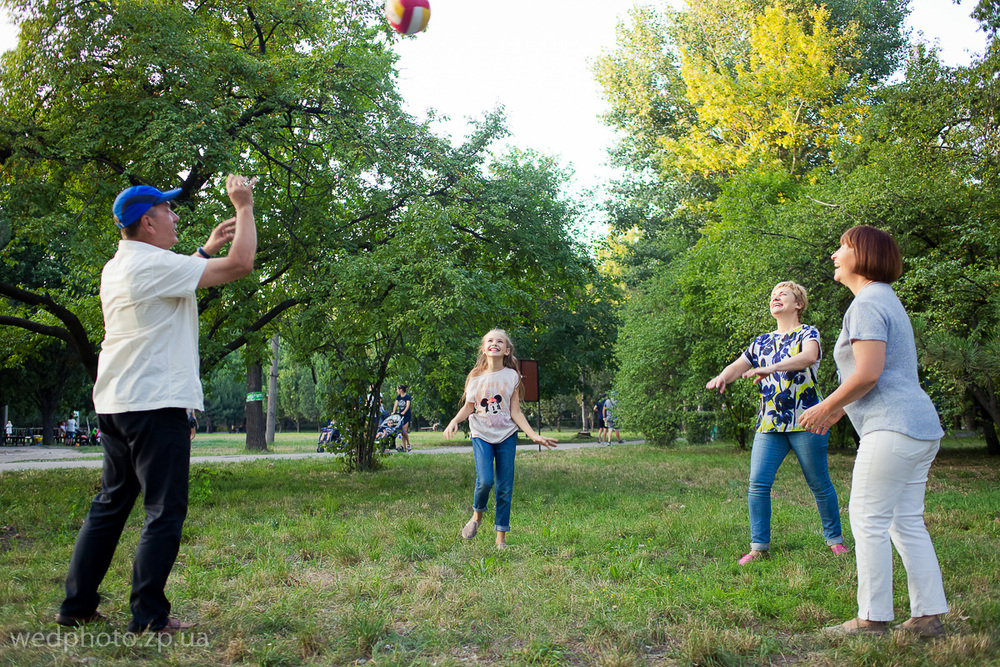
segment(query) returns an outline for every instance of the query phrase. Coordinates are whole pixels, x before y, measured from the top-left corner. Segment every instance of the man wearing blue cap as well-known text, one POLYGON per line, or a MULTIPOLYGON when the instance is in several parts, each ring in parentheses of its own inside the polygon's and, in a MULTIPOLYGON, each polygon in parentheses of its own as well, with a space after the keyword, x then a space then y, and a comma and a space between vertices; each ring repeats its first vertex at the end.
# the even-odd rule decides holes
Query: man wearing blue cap
POLYGON ((145 520, 133 562, 130 631, 174 633, 192 626, 172 617, 164 589, 178 551, 187 510, 190 439, 187 409, 203 410, 203 394, 199 376, 197 290, 233 281, 252 272, 257 243, 251 180, 230 173, 225 188, 237 214, 214 228, 205 244, 190 256, 173 253, 178 217, 170 205, 182 190, 161 191, 151 186, 131 186, 118 195, 112 209, 122 236, 117 252, 102 270, 100 294, 105 328, 93 394, 104 452, 101 486, 77 538, 66 581, 66 596, 55 619, 59 624, 73 627, 106 618, 96 610, 100 599, 98 588, 107 572, 123 528, 140 491, 144 497, 145 520), (223 257, 213 257, 231 239, 230 253, 223 257))

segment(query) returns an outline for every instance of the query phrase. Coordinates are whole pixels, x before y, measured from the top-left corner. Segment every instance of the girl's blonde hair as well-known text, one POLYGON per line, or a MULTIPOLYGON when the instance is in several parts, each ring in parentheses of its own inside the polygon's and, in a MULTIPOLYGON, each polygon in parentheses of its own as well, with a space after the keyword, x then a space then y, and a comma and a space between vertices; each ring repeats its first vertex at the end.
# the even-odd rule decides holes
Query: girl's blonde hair
POLYGON ((465 404, 468 385, 472 378, 482 374, 488 367, 488 360, 485 350, 486 339, 493 333, 502 333, 509 349, 503 358, 503 366, 517 371, 518 383, 517 387, 519 398, 523 398, 524 390, 520 369, 520 363, 514 353, 514 344, 510 337, 505 330, 497 328, 489 331, 481 338, 478 357, 473 368, 467 376, 459 405, 465 404))

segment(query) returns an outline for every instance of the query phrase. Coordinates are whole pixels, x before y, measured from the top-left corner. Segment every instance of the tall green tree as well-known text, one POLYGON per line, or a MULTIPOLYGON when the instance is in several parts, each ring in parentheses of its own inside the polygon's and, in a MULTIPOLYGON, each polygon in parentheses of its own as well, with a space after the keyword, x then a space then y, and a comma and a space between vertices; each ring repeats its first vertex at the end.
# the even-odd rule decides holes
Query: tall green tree
POLYGON ((75 410, 85 413, 92 409, 89 384, 73 350, 60 340, 24 331, 17 331, 5 341, 3 347, 8 349, 4 363, 0 368, 0 403, 12 402, 24 417, 32 415, 37 421, 17 424, 22 427, 41 427, 42 445, 55 445, 54 437, 57 423, 66 418, 75 410))
MULTIPOLYGON (((943 67, 933 51, 914 47, 901 80, 875 90, 874 103, 858 127, 859 141, 842 141, 829 151, 828 162, 796 179, 782 170, 742 169, 729 175, 712 201, 700 204, 704 225, 698 243, 655 273, 647 292, 669 300, 655 319, 645 323, 641 316, 653 307, 648 300, 635 303, 639 311, 626 317, 626 340, 653 340, 655 324, 667 332, 684 324, 697 331, 701 348, 679 336, 669 344, 683 361, 672 377, 697 377, 710 361, 709 347, 731 350, 731 360, 752 333, 748 328, 767 324, 749 314, 777 279, 792 278, 810 288, 811 304, 807 320, 821 328, 827 356, 851 294, 833 282, 828 258, 846 227, 864 223, 890 231, 899 242, 904 256, 904 275, 894 286, 916 325, 923 381, 948 427, 971 411, 984 426, 990 451, 997 451, 997 365, 1000 270, 998 263, 997 145, 996 45, 994 35, 985 58, 965 68, 943 67)), ((835 386, 832 364, 822 364, 820 378, 827 392, 835 386)), ((653 356, 653 362, 637 370, 638 377, 665 358, 653 356)), ((836 437, 847 442, 849 433, 844 426, 836 437)), ((682 386, 676 395, 687 396, 682 386)))
POLYGON ((191 251, 228 208, 219 183, 228 170, 260 175, 261 182, 255 194, 259 232, 257 270, 251 279, 201 293, 203 366, 208 369, 225 355, 249 343, 260 346, 270 325, 284 313, 309 299, 317 263, 364 254, 375 242, 388 214, 416 199, 448 190, 455 182, 456 150, 401 112, 388 29, 377 6, 363 3, 280 1, 261 9, 228 1, 198 4, 128 2, 80 5, 60 0, 12 0, 6 3, 20 27, 20 45, 0 61, 3 113, 0 117, 0 189, 7 235, 0 291, 13 308, 1 323, 71 340, 91 376, 96 370, 95 346, 102 333, 96 291, 101 266, 113 252, 118 233, 109 222, 110 201, 122 187, 139 182, 182 188, 181 252, 191 251), (24 272, 36 258, 51 258, 51 271, 24 272))
MULTIPOLYGON (((821 264, 830 232, 780 214, 785 204, 796 199, 818 173, 831 168, 838 156, 860 141, 861 125, 877 92, 871 86, 889 74, 900 53, 904 2, 882 3, 874 20, 853 3, 759 2, 748 0, 695 0, 682 10, 635 9, 631 25, 619 27, 619 49, 598 61, 594 69, 612 108, 606 121, 626 134, 612 155, 631 172, 609 200, 615 257, 633 301, 624 311, 623 337, 615 355, 622 372, 615 384, 630 421, 656 440, 669 441, 680 419, 670 419, 670 412, 688 413, 724 406, 704 391, 705 381, 732 360, 755 335, 770 328, 765 298, 779 280, 794 279, 810 288, 822 282, 821 264)), ((747 442, 743 424, 756 404, 752 391, 727 391, 724 415, 741 444, 747 442)), ((810 312, 810 323, 832 321, 833 306, 810 312)), ((834 334, 824 330, 824 339, 831 344, 834 334)))
MULTIPOLYGON (((548 308, 557 301, 572 309, 584 295, 576 287, 595 277, 592 261, 571 237, 575 209, 560 195, 566 178, 551 160, 534 154, 517 152, 488 160, 486 152, 469 153, 466 166, 457 171, 455 187, 393 211, 389 223, 372 238, 369 252, 351 262, 332 260, 317 268, 313 298, 292 331, 285 333, 303 354, 323 353, 327 364, 327 384, 338 388, 327 403, 345 435, 348 465, 364 470, 378 465, 374 435, 379 401, 367 399, 381 392, 391 396, 394 387, 385 384, 391 370, 402 381, 406 375, 419 376, 423 405, 454 409, 481 335, 495 326, 507 329, 517 342, 537 341, 548 308)), ((503 129, 498 116, 483 122, 472 141, 489 143, 503 129)))
MULTIPOLYGON (((296 431, 300 431, 302 422, 317 424, 323 419, 323 409, 318 401, 317 388, 317 380, 312 363, 296 363, 293 356, 288 352, 286 344, 282 353, 284 358, 279 371, 278 384, 278 416, 282 419, 290 419, 295 423, 296 431)), ((319 362, 318 358, 313 362, 319 362)))
MULTIPOLYGON (((495 311, 532 313, 525 305, 549 273, 567 274, 577 263, 562 256, 567 245, 562 223, 549 230, 548 194, 516 180, 546 178, 547 171, 497 159, 485 173, 490 144, 505 132, 501 114, 492 114, 457 148, 404 113, 395 86, 394 36, 373 2, 279 0, 261 8, 230 0, 202 4, 124 2, 80 5, 62 0, 7 0, 21 31, 19 47, 0 61, 0 192, 6 243, 0 273, 0 292, 9 306, 0 324, 63 338, 72 345, 91 377, 96 373, 96 346, 103 333, 97 294, 100 268, 114 251, 117 238, 108 213, 115 193, 138 181, 181 189, 181 252, 191 252, 228 208, 219 183, 228 170, 260 176, 255 194, 259 247, 253 276, 200 293, 202 368, 207 372, 235 350, 243 349, 250 364, 264 360, 266 341, 282 319, 301 330, 312 324, 335 337, 312 350, 338 350, 344 359, 360 359, 378 343, 372 332, 387 332, 384 352, 391 358, 403 343, 416 352, 442 348, 495 311), (398 312, 408 313, 420 328, 403 323, 398 312)), ((370 384, 359 376, 342 390, 357 394, 370 384)))
POLYGON ((677 168, 686 173, 725 174, 751 167, 779 168, 796 177, 824 160, 825 154, 848 135, 856 133, 855 126, 866 110, 863 82, 851 85, 849 65, 855 56, 855 32, 853 24, 839 30, 829 22, 829 11, 823 6, 805 9, 802 14, 791 13, 783 4, 773 4, 748 19, 745 38, 742 34, 734 49, 717 43, 715 31, 699 36, 709 41, 707 54, 695 45, 679 45, 686 95, 696 112, 696 121, 680 137, 663 140, 663 150, 676 160, 677 168), (723 55, 735 50, 737 57, 723 55))
POLYGON ((918 340, 934 399, 949 422, 967 409, 964 403, 969 400, 987 423, 991 452, 1000 453, 994 433, 1000 422, 997 387, 1000 377, 994 357, 1000 334, 1000 259, 1000 220, 996 186, 1000 181, 997 142, 997 66, 995 38, 985 59, 966 68, 942 67, 935 54, 917 48, 908 64, 904 81, 883 91, 885 103, 876 109, 866 127, 865 141, 842 158, 840 177, 816 184, 811 201, 803 201, 801 215, 816 215, 840 222, 835 229, 861 222, 884 228, 896 237, 903 250, 905 271, 896 288, 912 315, 921 320, 918 340))
POLYGON ((96 372, 95 346, 103 334, 96 291, 101 266, 113 252, 117 233, 109 223, 110 201, 122 187, 139 182, 182 188, 181 252, 191 251, 227 208, 219 183, 228 170, 261 175, 257 196, 260 248, 256 275, 239 283, 201 293, 203 366, 209 370, 220 358, 248 343, 261 344, 268 324, 304 298, 296 289, 293 269, 312 260, 308 252, 318 239, 339 239, 330 227, 347 226, 389 200, 410 196, 410 191, 384 192, 378 179, 370 176, 378 163, 389 179, 408 161, 417 129, 401 111, 394 87, 393 57, 374 6, 334 2, 275 2, 262 9, 231 2, 201 4, 128 2, 80 5, 59 0, 6 2, 20 28, 20 45, 0 61, 3 112, 0 122, 0 190, 9 239, 0 271, 0 292, 12 307, 1 323, 60 337, 71 343, 92 378, 96 372), (25 274, 21 267, 41 256, 53 270, 25 274))
POLYGON ((627 253, 620 258, 629 279, 642 280, 695 242, 707 216, 701 203, 713 200, 730 174, 745 167, 756 171, 781 168, 796 177, 827 160, 839 141, 852 140, 854 122, 863 110, 869 90, 896 70, 906 44, 903 21, 908 11, 906 0, 883 2, 840 0, 822 5, 805 1, 769 2, 754 0, 695 0, 679 11, 636 7, 618 29, 618 47, 597 60, 593 69, 611 108, 604 119, 624 137, 612 151, 613 160, 628 171, 626 176, 613 190, 608 205, 615 242, 628 237, 627 253))
POLYGON ((245 422, 245 366, 239 353, 229 357, 206 374, 203 381, 205 393, 205 413, 199 420, 201 425, 211 432, 221 427, 232 432, 245 422))

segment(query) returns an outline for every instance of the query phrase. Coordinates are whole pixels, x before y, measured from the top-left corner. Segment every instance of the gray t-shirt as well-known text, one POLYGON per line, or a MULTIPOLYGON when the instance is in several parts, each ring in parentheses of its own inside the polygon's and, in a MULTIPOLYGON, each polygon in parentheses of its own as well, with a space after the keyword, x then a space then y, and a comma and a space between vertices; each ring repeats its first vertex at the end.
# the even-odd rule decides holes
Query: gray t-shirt
POLYGON ((886 342, 885 365, 875 387, 861 398, 844 408, 858 434, 863 435, 874 431, 885 430, 901 433, 917 440, 938 440, 944 435, 935 406, 919 384, 916 348, 911 323, 901 303, 893 290, 888 284, 877 282, 868 285, 861 290, 845 313, 842 330, 833 351, 841 382, 852 375, 857 367, 851 344, 851 340, 877 340, 886 342))

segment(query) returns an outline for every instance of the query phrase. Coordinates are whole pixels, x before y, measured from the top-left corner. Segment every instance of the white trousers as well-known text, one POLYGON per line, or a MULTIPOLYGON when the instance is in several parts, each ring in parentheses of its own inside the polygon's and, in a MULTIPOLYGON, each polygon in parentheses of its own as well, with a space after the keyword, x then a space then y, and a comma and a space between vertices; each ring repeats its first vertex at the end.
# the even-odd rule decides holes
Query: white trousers
POLYGON ((876 431, 862 436, 854 468, 849 505, 850 522, 854 539, 858 576, 858 618, 879 621, 893 621, 893 564, 890 540, 899 554, 906 571, 911 617, 948 613, 939 564, 923 519, 924 501, 928 470, 939 449, 939 440, 931 441, 916 440, 900 433, 889 431, 876 431))

